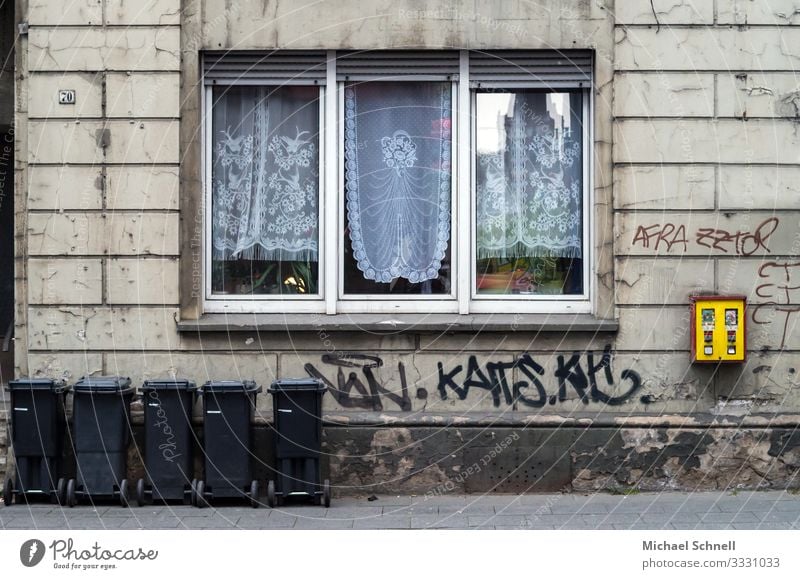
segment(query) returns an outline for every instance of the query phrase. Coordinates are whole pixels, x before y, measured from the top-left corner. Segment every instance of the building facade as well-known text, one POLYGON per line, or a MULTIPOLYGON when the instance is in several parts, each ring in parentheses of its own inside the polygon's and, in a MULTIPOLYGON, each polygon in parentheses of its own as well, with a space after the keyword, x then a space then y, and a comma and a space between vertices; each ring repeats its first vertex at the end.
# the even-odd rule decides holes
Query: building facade
MULTIPOLYGON (((87 374, 126 375, 136 383, 148 378, 253 379, 265 385, 277 378, 315 376, 329 385, 324 399, 326 468, 338 492, 446 492, 797 487, 800 464, 800 338, 795 330, 800 274, 800 16, 794 0, 612 0, 419 2, 158 0, 17 0, 11 30, 14 35, 14 375, 74 379, 87 374), (690 295, 745 295, 746 360, 740 363, 692 364, 690 295)), ((257 452, 268 463, 272 401, 262 393, 256 414, 257 452)), ((132 475, 140 468, 135 449, 129 461, 132 475)))

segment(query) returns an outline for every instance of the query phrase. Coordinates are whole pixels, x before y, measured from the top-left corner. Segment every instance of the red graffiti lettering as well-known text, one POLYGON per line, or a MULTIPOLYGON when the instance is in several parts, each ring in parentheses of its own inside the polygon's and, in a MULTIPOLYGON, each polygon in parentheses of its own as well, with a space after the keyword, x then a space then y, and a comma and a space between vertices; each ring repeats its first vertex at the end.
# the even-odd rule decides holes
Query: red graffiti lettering
POLYGON ((639 226, 634 236, 633 245, 641 243, 642 247, 651 248, 651 243, 654 239, 653 250, 658 251, 663 246, 667 252, 670 252, 675 245, 682 246, 683 251, 686 251, 688 244, 685 227, 684 225, 675 226, 673 223, 666 223, 662 225, 656 224, 645 227, 639 226))
MULTIPOLYGON (((754 231, 740 231, 730 232, 724 229, 714 228, 698 228, 695 234, 695 242, 700 246, 726 253, 732 253, 743 256, 749 256, 760 250, 770 253, 767 242, 777 229, 779 222, 779 218, 774 217, 764 220, 754 231)), ((684 225, 677 225, 668 222, 663 224, 639 225, 633 237, 633 244, 656 251, 663 250, 668 253, 672 251, 674 247, 685 252, 688 248, 689 242, 684 225)))

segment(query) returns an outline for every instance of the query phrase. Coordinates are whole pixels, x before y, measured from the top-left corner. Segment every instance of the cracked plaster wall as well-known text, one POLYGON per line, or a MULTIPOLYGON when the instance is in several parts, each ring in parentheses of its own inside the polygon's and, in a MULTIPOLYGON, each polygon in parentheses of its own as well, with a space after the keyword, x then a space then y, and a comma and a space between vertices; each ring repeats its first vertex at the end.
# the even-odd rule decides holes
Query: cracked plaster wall
MULTIPOLYGON (((800 405, 796 380, 800 347, 794 328, 797 295, 773 292, 798 249, 800 145, 797 68, 800 63, 800 17, 793 1, 720 0, 712 2, 573 0, 544 11, 526 2, 451 2, 427 13, 411 1, 322 3, 270 1, 232 5, 222 0, 124 2, 117 0, 86 0, 53 10, 53 0, 18 1, 31 29, 19 42, 17 124, 20 133, 17 205, 25 217, 18 221, 18 293, 28 298, 18 307, 17 373, 74 379, 86 373, 121 373, 138 380, 165 375, 189 376, 199 382, 220 376, 271 379, 317 372, 348 396, 325 396, 326 413, 341 424, 378 419, 396 436, 404 421, 440 424, 498 419, 517 423, 602 423, 606 418, 634 425, 637 417, 657 416, 677 424, 690 415, 701 425, 727 419, 748 421, 762 414, 794 415, 800 405), (193 213, 198 198, 197 57, 199 50, 229 48, 442 48, 596 48, 595 135, 595 207, 598 311, 620 318, 618 334, 501 334, 369 336, 358 332, 283 334, 180 335, 175 331, 174 318, 191 310, 177 289, 186 282, 186 250, 193 237, 193 213), (689 365, 687 295, 699 290, 747 294, 760 323, 749 325, 749 363, 716 371, 689 365), (614 349, 610 384, 601 372, 603 394, 626 395, 632 371, 641 379, 634 393, 615 406, 580 392, 568 379, 561 397, 558 367, 576 351, 582 352, 579 367, 588 373, 587 351, 599 357, 607 344, 614 349), (537 400, 536 385, 517 363, 527 355, 542 367, 543 407, 505 399, 496 369, 508 366, 504 385, 537 400), (778 209, 780 226, 747 256, 735 233, 751 234, 778 209), (462 366, 453 383, 463 389, 472 356, 489 387, 470 386, 463 397, 448 384, 441 394, 441 375, 462 366), (324 361, 329 354, 377 356, 381 361, 337 365, 324 361), (685 232, 686 243, 672 235, 635 240, 640 229, 662 233, 665 223, 685 232), (76 88, 78 103, 68 110, 56 102, 57 88, 76 88), (698 230, 724 231, 708 247, 696 241, 698 230), (778 264, 764 272, 765 261, 778 264)), ((676 478, 665 469, 646 475, 632 467, 614 485, 654 476, 653 487, 676 478)), ((604 474, 580 467, 580 480, 590 487, 604 474)), ((268 414, 269 396, 263 395, 258 407, 268 414)), ((407 469, 409 464, 389 461, 387 468, 407 469)), ((361 442, 345 437, 341 447, 361 442)))
POLYGON ((616 343, 618 349, 666 350, 686 350, 688 343, 687 296, 693 292, 747 295, 747 364, 723 367, 709 379, 700 407, 722 412, 757 413, 768 407, 774 412, 794 412, 799 402, 797 385, 798 349, 795 312, 800 295, 790 288, 798 278, 796 256, 800 247, 797 181, 800 158, 800 116, 797 112, 800 33, 796 1, 738 0, 692 3, 675 0, 647 2, 618 2, 615 31, 614 124, 615 287, 621 327, 616 343))

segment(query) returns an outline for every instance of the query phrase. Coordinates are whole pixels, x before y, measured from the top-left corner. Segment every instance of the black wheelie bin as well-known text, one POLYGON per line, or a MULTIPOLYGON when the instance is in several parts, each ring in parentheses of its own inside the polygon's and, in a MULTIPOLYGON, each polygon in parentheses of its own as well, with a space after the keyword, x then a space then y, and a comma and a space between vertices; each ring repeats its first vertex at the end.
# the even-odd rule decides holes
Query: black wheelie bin
POLYGON ((16 465, 16 477, 6 479, 3 490, 3 496, 6 506, 10 506, 15 499, 27 502, 34 497, 49 498, 52 502, 63 503, 66 489, 65 479, 59 477, 60 458, 62 453, 66 419, 64 409, 65 397, 69 387, 62 383, 49 379, 20 378, 9 382, 7 388, 11 396, 11 447, 14 453, 16 465))
POLYGON ((194 433, 192 429, 192 411, 196 397, 197 388, 194 382, 181 379, 145 380, 140 391, 143 397, 145 425, 144 430, 144 467, 147 480, 139 479, 136 486, 136 499, 139 506, 155 501, 182 501, 189 505, 191 501, 191 485, 194 478, 194 433))
POLYGON ((192 504, 198 507, 205 507, 215 498, 247 498, 254 509, 259 506, 259 485, 252 475, 252 444, 251 423, 256 403, 256 397, 262 388, 253 381, 211 381, 204 384, 200 391, 203 403, 203 445, 205 478, 192 483, 192 504))
POLYGON ((127 476, 127 454, 130 437, 130 405, 135 390, 129 378, 113 376, 83 377, 74 385, 72 432, 77 468, 77 479, 68 480, 66 491, 66 504, 72 507, 81 499, 118 499, 122 506, 128 506, 129 496, 127 476))
POLYGON ((329 480, 321 481, 320 464, 322 433, 322 398, 327 388, 321 381, 310 378, 297 379, 284 379, 273 382, 269 389, 273 397, 273 434, 275 442, 276 480, 269 480, 267 490, 267 501, 269 506, 279 505, 287 498, 310 498, 317 504, 322 504, 326 507, 330 506, 331 492, 329 480))

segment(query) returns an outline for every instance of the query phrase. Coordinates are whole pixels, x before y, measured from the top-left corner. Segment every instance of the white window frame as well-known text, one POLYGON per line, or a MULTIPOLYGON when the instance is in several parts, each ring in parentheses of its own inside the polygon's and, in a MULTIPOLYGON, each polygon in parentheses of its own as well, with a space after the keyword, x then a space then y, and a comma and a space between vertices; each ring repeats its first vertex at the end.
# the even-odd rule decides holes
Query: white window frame
MULTIPOLYGON (((284 294, 231 295, 213 294, 212 289, 212 249, 211 245, 212 199, 213 140, 211 136, 212 132, 213 85, 205 86, 203 109, 205 113, 203 127, 204 217, 203 233, 204 237, 204 311, 211 313, 221 313, 274 312, 278 309, 285 311, 320 313, 325 312, 325 280, 330 276, 326 270, 327 261, 321 259, 319 263, 319 279, 317 285, 320 293, 309 295, 292 294, 289 298, 284 294)), ((319 151, 318 244, 320 256, 322 255, 327 223, 323 216, 329 211, 325 202, 326 178, 323 169, 326 165, 326 124, 325 119, 327 86, 316 86, 319 90, 319 151)), ((239 85, 254 86, 277 87, 282 85, 254 85, 243 78, 242 82, 235 82, 221 86, 230 87, 239 85)))
MULTIPOLYGON (((593 190, 591 183, 593 152, 589 145, 594 141, 591 134, 592 120, 590 102, 592 90, 587 89, 563 89, 563 92, 580 92, 582 96, 582 184, 583 188, 582 203, 582 280, 583 292, 579 294, 557 295, 477 294, 477 263, 474 257, 474 241, 477 237, 477 170, 475 153, 477 149, 477 126, 475 117, 470 119, 471 136, 470 145, 470 204, 471 208, 469 222, 472 255, 470 261, 470 313, 492 313, 512 310, 512 313, 590 313, 592 309, 591 299, 590 276, 593 253, 589 241, 592 235, 589 209, 593 206, 592 198, 593 190)), ((476 112, 478 90, 471 90, 471 99, 470 112, 476 112)), ((515 90, 523 90, 529 87, 521 87, 515 90)), ((557 88, 550 92, 558 92, 557 88)))
MULTIPOLYGON (((475 251, 476 227, 476 131, 475 116, 477 91, 469 87, 469 52, 463 49, 460 54, 459 79, 452 81, 452 104, 451 229, 450 251, 451 269, 451 293, 446 295, 393 295, 343 294, 343 235, 346 212, 344 185, 344 82, 337 81, 335 51, 328 51, 325 83, 317 85, 320 91, 319 176, 319 293, 315 295, 214 295, 211 290, 211 230, 213 146, 210 136, 212 129, 213 85, 204 86, 201 108, 205 114, 202 124, 203 222, 203 311, 210 313, 440 313, 467 314, 510 313, 591 313, 595 288, 591 274, 594 270, 594 221, 592 211, 594 205, 593 90, 582 89, 583 187, 582 223, 583 245, 583 293, 579 295, 477 295, 475 251)), ((245 77, 224 86, 248 85, 281 86, 277 84, 249 82, 245 77)))
MULTIPOLYGON (((344 178, 344 156, 343 135, 340 130, 338 157, 338 219, 337 224, 338 252, 327 252, 327 266, 336 271, 338 279, 337 294, 338 298, 337 311, 343 313, 376 313, 387 312, 410 313, 458 313, 457 290, 457 257, 453 240, 457 238, 456 231, 456 212, 452 209, 458 196, 457 155, 451 155, 451 201, 450 224, 451 238, 450 247, 451 281, 449 294, 388 295, 384 294, 344 294, 344 250, 342 234, 345 228, 346 210, 346 196, 344 178)), ((339 95, 338 107, 339 117, 339 128, 344 127, 344 87, 346 83, 339 81, 337 88, 339 95)), ((451 81, 451 117, 455 118, 459 106, 457 100, 457 82, 451 81)), ((458 129, 451 119, 451 150, 456 147, 458 129)))

